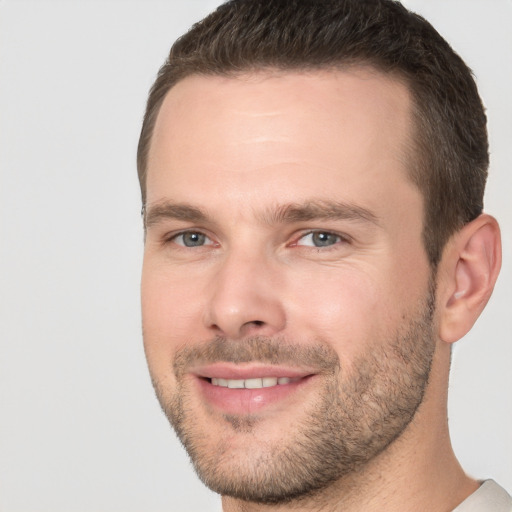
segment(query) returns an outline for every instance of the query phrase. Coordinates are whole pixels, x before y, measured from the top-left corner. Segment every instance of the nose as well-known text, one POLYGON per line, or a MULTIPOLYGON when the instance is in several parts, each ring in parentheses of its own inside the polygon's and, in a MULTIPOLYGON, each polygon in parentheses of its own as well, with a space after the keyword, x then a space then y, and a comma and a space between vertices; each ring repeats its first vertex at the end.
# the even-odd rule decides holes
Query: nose
POLYGON ((282 273, 278 268, 262 256, 258 257, 254 255, 233 253, 228 256, 220 263, 213 276, 210 285, 209 303, 207 304, 204 318, 205 324, 212 334, 233 339, 239 339, 249 336, 273 336, 283 330, 286 324, 286 316, 283 301, 283 290, 281 285, 282 273))

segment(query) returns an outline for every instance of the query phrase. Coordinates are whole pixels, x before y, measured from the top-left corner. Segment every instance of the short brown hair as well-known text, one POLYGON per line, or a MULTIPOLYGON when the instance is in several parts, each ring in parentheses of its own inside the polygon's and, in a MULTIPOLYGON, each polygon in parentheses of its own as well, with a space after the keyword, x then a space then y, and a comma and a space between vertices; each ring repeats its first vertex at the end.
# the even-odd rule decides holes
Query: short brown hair
POLYGON ((138 147, 137 163, 143 203, 146 199, 145 188, 148 155, 153 130, 160 107, 168 91, 180 80, 192 74, 211 75, 235 75, 243 72, 276 68, 283 70, 297 70, 334 69, 349 65, 370 65, 382 72, 392 74, 406 82, 412 95, 414 108, 414 157, 410 163, 409 176, 423 194, 425 207, 423 238, 430 263, 435 268, 440 259, 444 245, 452 234, 481 213, 489 160, 485 113, 471 71, 449 45, 426 20, 405 8, 396 0, 231 0, 221 6, 176 41, 150 92, 138 147))

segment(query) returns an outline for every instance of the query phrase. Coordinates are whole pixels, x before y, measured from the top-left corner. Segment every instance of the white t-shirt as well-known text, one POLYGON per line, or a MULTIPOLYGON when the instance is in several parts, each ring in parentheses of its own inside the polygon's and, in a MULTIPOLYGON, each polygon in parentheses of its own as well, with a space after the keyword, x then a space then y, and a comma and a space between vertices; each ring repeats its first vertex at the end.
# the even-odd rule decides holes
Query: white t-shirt
POLYGON ((485 480, 477 490, 452 511, 454 512, 512 512, 512 498, 502 487, 492 480, 485 480))

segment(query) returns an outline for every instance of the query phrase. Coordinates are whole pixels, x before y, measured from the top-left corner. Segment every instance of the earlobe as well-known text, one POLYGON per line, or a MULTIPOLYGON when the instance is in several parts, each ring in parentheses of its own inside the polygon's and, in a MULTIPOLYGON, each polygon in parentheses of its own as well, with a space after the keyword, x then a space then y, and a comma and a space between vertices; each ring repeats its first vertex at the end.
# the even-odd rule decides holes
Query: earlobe
POLYGON ((439 298, 438 306, 440 310, 439 334, 441 339, 448 343, 455 342, 469 331, 486 305, 492 293, 501 265, 501 241, 498 223, 491 215, 483 214, 468 224, 450 240, 449 245, 444 253, 440 267, 443 267, 443 289, 439 298))

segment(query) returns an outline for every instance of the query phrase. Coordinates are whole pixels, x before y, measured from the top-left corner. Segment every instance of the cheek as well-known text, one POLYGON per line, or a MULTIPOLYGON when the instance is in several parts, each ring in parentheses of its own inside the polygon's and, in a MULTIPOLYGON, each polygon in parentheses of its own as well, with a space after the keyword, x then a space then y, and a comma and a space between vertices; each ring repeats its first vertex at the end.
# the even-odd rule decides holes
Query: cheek
POLYGON ((290 323, 297 325, 304 336, 310 339, 320 338, 330 343, 344 352, 351 352, 366 341, 380 323, 388 317, 386 302, 381 299, 385 296, 381 283, 367 274, 347 269, 330 269, 329 273, 320 272, 315 275, 309 274, 308 279, 301 279, 300 283, 293 287, 290 294, 293 298, 290 302, 290 323))
POLYGON ((368 266, 356 268, 342 268, 332 269, 328 272, 311 273, 291 287, 289 307, 290 325, 296 325, 298 333, 308 339, 321 339, 329 343, 334 347, 341 359, 348 363, 373 345, 380 345, 393 338, 403 321, 417 309, 417 303, 422 299, 429 275, 418 272, 407 279, 400 277, 400 266, 393 263, 386 268, 368 266))
POLYGON ((176 276, 160 270, 145 262, 143 268, 141 284, 141 300, 144 346, 148 363, 152 372, 161 371, 167 371, 176 348, 198 337, 198 329, 201 325, 200 300, 204 291, 200 290, 198 286, 192 285, 186 275, 176 276))

